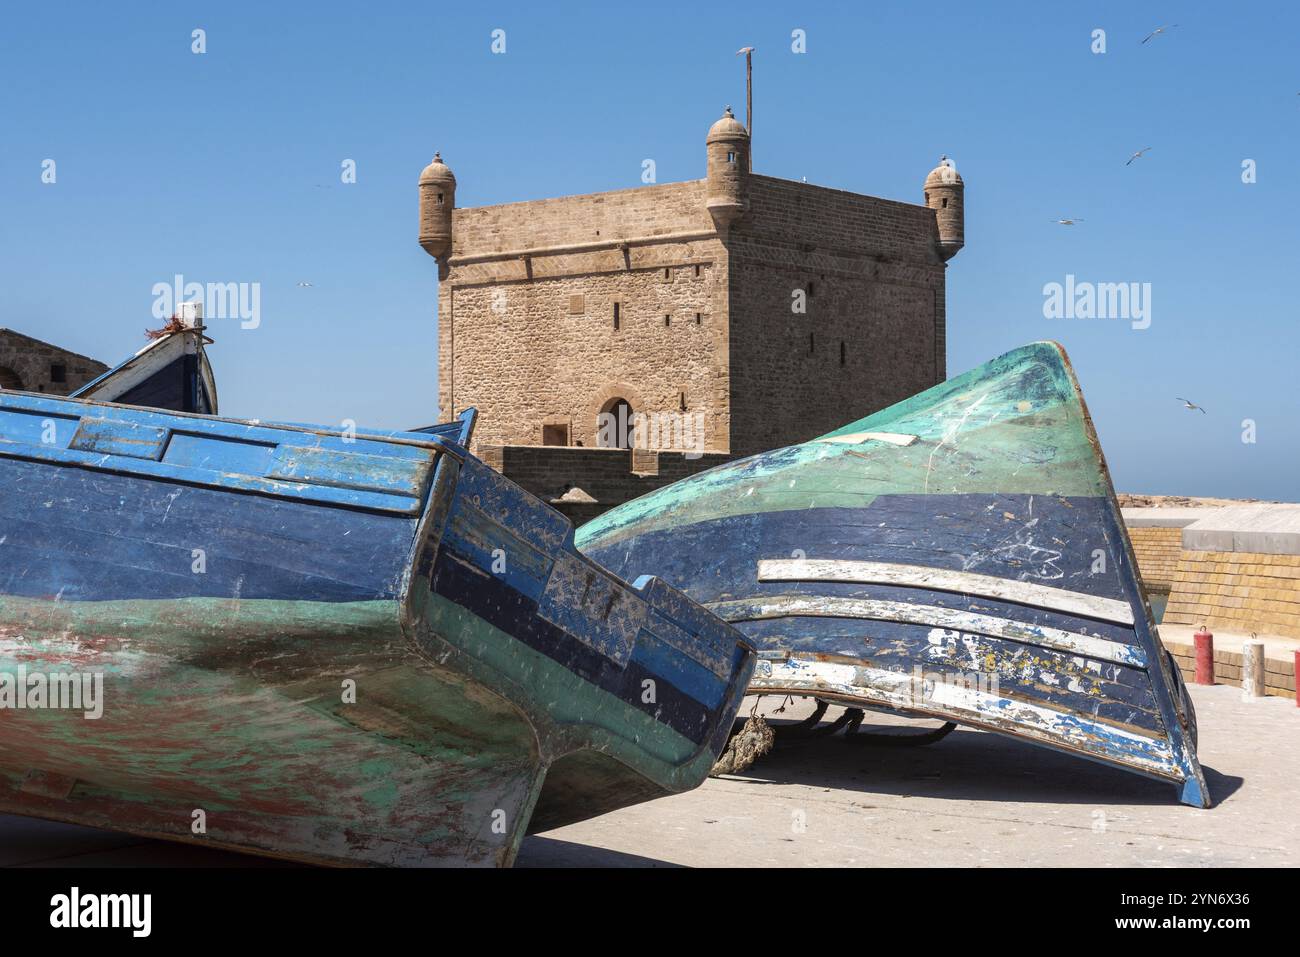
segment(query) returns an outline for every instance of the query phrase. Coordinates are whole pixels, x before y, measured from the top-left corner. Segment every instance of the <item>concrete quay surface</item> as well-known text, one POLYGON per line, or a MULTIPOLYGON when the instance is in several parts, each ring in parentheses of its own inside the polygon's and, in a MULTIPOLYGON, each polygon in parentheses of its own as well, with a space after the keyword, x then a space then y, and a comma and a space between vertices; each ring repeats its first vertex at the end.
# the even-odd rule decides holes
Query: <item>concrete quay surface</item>
MULTIPOLYGON (((959 729, 938 744, 919 748, 889 748, 848 743, 839 736, 778 749, 742 776, 712 779, 695 791, 643 804, 526 839, 516 864, 521 867, 825 867, 1300 866, 1300 820, 1293 797, 1300 774, 1300 711, 1291 700, 1272 697, 1245 703, 1236 687, 1191 687, 1198 714, 1201 759, 1215 807, 1202 811, 1177 804, 1175 787, 986 732, 959 729)), ((275 861, 11 816, 0 816, 0 866, 278 866, 275 861)), ((759 710, 778 720, 802 717, 810 706, 799 698, 776 716, 781 700, 763 697, 759 710)), ((870 726, 905 724, 892 716, 868 715, 870 726)))

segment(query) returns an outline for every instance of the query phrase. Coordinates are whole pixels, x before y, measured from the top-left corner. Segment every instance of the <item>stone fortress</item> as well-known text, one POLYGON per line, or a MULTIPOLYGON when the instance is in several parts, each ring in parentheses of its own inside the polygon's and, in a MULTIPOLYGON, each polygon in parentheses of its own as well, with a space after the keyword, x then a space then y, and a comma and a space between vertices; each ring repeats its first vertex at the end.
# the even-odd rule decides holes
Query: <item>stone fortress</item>
POLYGON ((0 388, 64 396, 96 378, 108 369, 104 363, 7 328, 0 328, 0 388))
POLYGON ((481 414, 473 452, 577 520, 727 459, 806 440, 917 393, 945 378, 945 265, 964 245, 963 181, 946 159, 925 178, 922 204, 903 203, 752 172, 749 133, 728 109, 706 135, 706 178, 609 192, 463 209, 455 207, 456 177, 438 155, 420 176, 420 244, 439 264, 439 402, 443 419, 475 406, 481 414))

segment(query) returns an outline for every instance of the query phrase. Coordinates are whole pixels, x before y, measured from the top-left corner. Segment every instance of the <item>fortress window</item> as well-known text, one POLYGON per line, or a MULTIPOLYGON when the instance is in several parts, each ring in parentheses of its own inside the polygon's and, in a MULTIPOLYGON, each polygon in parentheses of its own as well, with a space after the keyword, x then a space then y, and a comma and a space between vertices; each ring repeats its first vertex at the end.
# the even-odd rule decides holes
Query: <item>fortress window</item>
POLYGON ((948 206, 948 199, 946 196, 942 201, 942 208, 947 208, 948 206))
POLYGON ((701 275, 701 266, 697 263, 694 267, 694 277, 698 279, 701 275))
POLYGON ((671 267, 665 267, 663 271, 663 277, 666 281, 671 279, 671 267))
POLYGON ((729 151, 727 155, 727 163, 736 163, 736 152, 729 151))
POLYGON ((50 378, 52 383, 66 383, 66 366, 59 364, 52 364, 50 367, 50 378))
POLYGON ((438 193, 436 197, 436 201, 438 206, 444 205, 444 193, 438 193))
POLYGON ((671 323, 671 314, 664 314, 664 323, 665 327, 669 327, 671 323))
POLYGON ((621 304, 618 302, 613 302, 613 325, 615 330, 620 329, 621 309, 621 304))
POLYGON ((695 320, 697 325, 702 325, 702 312, 695 312, 695 320))
POLYGON ((846 365, 846 346, 844 341, 840 341, 840 365, 842 366, 846 365))
POLYGON ((7 367, 0 366, 0 389, 23 390, 23 385, 22 380, 15 371, 7 367))
POLYGON ((542 431, 542 444, 546 446, 569 446, 569 432, 567 424, 544 424, 542 431))

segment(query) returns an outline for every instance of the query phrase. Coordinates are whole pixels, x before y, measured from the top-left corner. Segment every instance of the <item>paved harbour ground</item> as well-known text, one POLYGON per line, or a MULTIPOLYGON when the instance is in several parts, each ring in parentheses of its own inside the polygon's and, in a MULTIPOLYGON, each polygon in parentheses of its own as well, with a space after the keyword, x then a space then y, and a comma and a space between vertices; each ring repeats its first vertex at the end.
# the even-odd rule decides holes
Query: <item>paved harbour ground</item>
MULTIPOLYGON (((1294 866, 1300 863, 1300 819, 1295 812, 1294 787, 1300 776, 1300 711, 1291 700, 1275 697, 1245 703, 1238 688, 1192 687, 1200 725, 1200 753, 1215 806, 1206 812, 1178 805, 1171 786, 990 734, 960 729, 936 745, 913 749, 851 744, 837 737, 775 751, 744 776, 710 780, 694 792, 639 805, 525 840, 518 866, 1063 866, 1294 866)), ((0 816, 0 866, 264 866, 276 863, 218 851, 9 816, 0 816)), ((798 700, 773 720, 806 714, 807 704, 798 700)), ((773 713, 781 701, 763 698, 761 711, 773 713)), ((888 717, 872 716, 873 723, 898 723, 888 717)))

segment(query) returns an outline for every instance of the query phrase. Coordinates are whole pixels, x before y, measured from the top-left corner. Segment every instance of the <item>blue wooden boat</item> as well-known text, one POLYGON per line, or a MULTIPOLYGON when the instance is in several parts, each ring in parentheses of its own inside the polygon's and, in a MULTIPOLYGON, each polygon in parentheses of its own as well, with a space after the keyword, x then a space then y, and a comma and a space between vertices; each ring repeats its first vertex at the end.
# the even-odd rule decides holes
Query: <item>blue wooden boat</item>
POLYGON ((1207 807, 1210 800, 1196 755, 1196 719, 1177 667, 1160 644, 1101 451, 1073 371, 1059 344, 1035 343, 813 441, 725 464, 613 509, 578 530, 578 547, 618 575, 659 575, 740 628, 761 652, 751 691, 809 696, 850 707, 840 722, 859 725, 865 708, 946 721, 930 739, 957 724, 994 731, 1174 783, 1185 803, 1207 807))
POLYGON ((0 811, 318 863, 390 865, 510 864, 524 835, 700 784, 723 746, 755 661, 740 633, 656 578, 627 585, 576 552, 567 520, 465 452, 475 416, 422 431, 349 434, 329 429, 264 424, 0 391, 0 811))
POLYGON ((184 412, 218 414, 218 405, 215 379, 205 348, 211 342, 197 313, 189 312, 183 317, 175 318, 132 356, 73 393, 71 397, 184 412))

